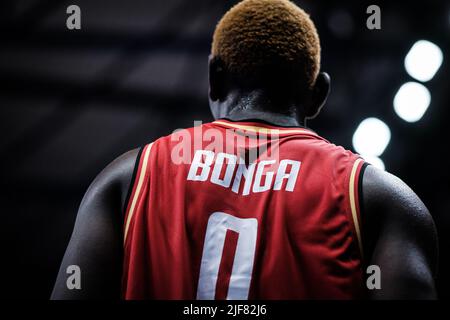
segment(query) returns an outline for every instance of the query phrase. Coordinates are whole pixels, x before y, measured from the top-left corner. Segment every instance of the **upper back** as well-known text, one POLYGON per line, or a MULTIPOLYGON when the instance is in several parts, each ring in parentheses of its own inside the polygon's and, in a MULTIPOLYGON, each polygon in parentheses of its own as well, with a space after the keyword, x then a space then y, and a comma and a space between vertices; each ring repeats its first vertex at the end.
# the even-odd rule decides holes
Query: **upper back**
POLYGON ((361 243, 359 227, 358 195, 359 175, 363 162, 359 157, 341 147, 333 145, 310 130, 302 128, 284 128, 253 122, 235 122, 221 120, 180 131, 144 147, 140 156, 125 219, 125 251, 123 293, 126 298, 166 298, 189 299, 230 298, 235 299, 264 298, 355 298, 361 294, 361 243))

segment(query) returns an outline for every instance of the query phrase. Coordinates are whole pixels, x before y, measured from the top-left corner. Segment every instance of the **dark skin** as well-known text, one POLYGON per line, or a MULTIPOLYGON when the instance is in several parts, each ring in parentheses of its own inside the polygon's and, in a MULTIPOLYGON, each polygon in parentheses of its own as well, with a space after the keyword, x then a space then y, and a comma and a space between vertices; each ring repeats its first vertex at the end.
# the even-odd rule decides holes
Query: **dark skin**
MULTIPOLYGON (((362 182, 362 228, 365 265, 379 265, 381 272, 381 290, 368 290, 369 299, 436 299, 436 292, 434 278, 437 262, 437 237, 433 220, 426 207, 416 194, 402 181, 393 175, 369 165, 364 172, 362 182)), ((139 150, 133 150, 116 159, 100 173, 90 186, 81 203, 71 239, 63 259, 51 299, 119 299, 121 283, 123 210, 137 156, 139 150), (81 290, 68 290, 66 286, 66 267, 73 264, 80 266, 82 274, 81 290)), ((330 77, 325 73, 320 73, 314 86, 306 90, 300 90, 301 96, 284 97, 280 100, 263 88, 243 89, 235 84, 224 68, 214 60, 210 60, 210 107, 215 119, 225 117, 234 120, 258 119, 282 126, 292 126, 305 125, 307 119, 315 117, 325 103, 330 89, 330 77), (274 112, 274 105, 278 108, 282 107, 283 112, 274 112)))

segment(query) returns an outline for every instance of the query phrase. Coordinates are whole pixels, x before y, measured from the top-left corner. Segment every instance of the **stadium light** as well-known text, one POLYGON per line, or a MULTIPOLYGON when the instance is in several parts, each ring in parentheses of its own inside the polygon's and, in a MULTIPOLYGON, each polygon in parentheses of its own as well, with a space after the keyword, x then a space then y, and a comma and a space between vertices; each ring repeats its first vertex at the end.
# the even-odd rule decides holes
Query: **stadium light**
POLYGON ((391 133, 389 127, 382 121, 376 118, 371 117, 364 120, 360 123, 353 136, 352 140, 354 148, 361 156, 366 157, 377 157, 382 154, 389 143, 391 137, 391 133))
POLYGON ((405 68, 409 75, 417 80, 424 82, 428 81, 433 78, 433 77, 440 67, 442 63, 443 59, 443 55, 442 51, 438 46, 431 42, 426 40, 419 40, 412 46, 405 58, 404 62, 405 68))
POLYGON ((431 96, 429 90, 423 85, 419 83, 415 82, 407 82, 400 87, 394 98, 393 105, 394 103, 394 109, 397 115, 404 120, 408 122, 415 122, 421 119, 428 108, 430 104, 431 100, 431 96))
POLYGON ((368 163, 369 163, 378 168, 382 170, 385 170, 385 165, 382 159, 378 157, 374 156, 363 156, 364 160, 368 163))

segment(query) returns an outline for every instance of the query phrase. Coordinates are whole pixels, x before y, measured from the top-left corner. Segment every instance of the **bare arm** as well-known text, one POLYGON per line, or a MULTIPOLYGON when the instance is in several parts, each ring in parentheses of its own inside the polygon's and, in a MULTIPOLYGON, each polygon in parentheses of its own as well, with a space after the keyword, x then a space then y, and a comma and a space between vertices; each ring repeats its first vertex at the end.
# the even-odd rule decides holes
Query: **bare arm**
POLYGON ((379 265, 381 272, 381 290, 370 290, 371 299, 436 299, 434 276, 437 264, 437 236, 433 220, 426 207, 415 193, 402 181, 389 173, 379 170, 372 166, 368 166, 364 172, 363 181, 363 219, 364 243, 368 265, 379 265))
POLYGON ((126 153, 114 161, 99 174, 89 187, 80 205, 72 236, 63 259, 52 294, 51 299, 90 299, 94 298, 109 299, 120 299, 120 293, 122 262, 122 245, 123 208, 130 184, 138 153, 137 149, 126 153), (67 279, 70 275, 65 272, 69 265, 79 266, 81 273, 81 289, 68 289, 66 283, 67 279))

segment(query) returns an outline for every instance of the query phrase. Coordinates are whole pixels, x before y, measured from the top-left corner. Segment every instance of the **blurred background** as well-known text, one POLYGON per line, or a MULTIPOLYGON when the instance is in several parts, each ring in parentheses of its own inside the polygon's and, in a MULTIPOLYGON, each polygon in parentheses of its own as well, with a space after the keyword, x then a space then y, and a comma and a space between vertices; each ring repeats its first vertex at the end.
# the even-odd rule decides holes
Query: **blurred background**
MULTIPOLYGON (((0 125, 2 232, 5 237, 2 264, 2 288, 10 297, 48 299, 66 246, 70 237, 78 206, 87 187, 99 171, 120 154, 171 133, 174 129, 193 126, 193 120, 212 121, 208 106, 207 62, 212 34, 217 20, 237 1, 211 0, 133 0, 125 1, 85 0, 61 1, 16 0, 0 2, 0 125), (66 29, 67 6, 77 4, 81 10, 81 30, 66 29)), ((332 92, 327 104, 318 118, 308 123, 311 128, 333 142, 360 153, 369 161, 400 177, 412 187, 431 211, 439 231, 440 249, 439 295, 442 299, 449 298, 450 272, 450 179, 448 131, 449 103, 450 2, 446 1, 312 1, 294 1, 311 14, 321 36, 322 50, 322 69, 332 76, 332 92), (375 4, 381 8, 381 30, 370 30, 366 28, 367 6, 375 4)))

